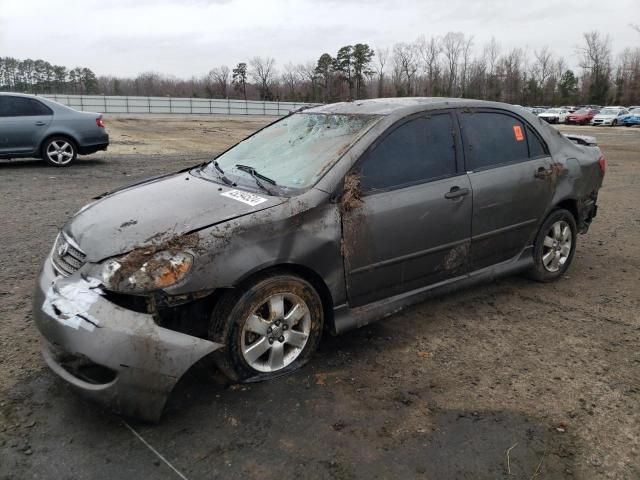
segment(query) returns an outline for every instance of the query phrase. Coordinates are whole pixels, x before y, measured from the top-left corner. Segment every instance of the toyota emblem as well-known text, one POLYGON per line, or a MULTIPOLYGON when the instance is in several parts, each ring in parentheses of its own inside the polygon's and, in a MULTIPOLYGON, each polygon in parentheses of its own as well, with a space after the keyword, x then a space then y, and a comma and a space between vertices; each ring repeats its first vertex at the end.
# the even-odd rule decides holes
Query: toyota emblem
POLYGON ((58 247, 57 252, 59 257, 62 257, 67 253, 68 249, 68 245, 67 243, 63 243, 58 247))

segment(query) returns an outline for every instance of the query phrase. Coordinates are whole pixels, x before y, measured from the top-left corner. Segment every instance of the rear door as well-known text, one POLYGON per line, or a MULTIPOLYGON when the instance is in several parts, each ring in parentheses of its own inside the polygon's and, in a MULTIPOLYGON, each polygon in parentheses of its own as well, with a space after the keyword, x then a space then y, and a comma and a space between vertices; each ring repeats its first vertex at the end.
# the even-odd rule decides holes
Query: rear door
POLYGON ((31 153, 37 149, 53 117, 53 111, 41 102, 32 98, 7 95, 0 95, 0 154, 10 154, 31 153))
POLYGON ((361 201, 346 207, 343 200, 343 249, 349 301, 350 306, 357 306, 415 289, 466 273, 471 231, 471 197, 470 184, 462 165, 461 144, 455 116, 450 110, 428 115, 424 114, 406 119, 392 127, 376 141, 357 163, 346 184, 359 185, 361 201))
POLYGON ((552 161, 547 146, 529 125, 516 115, 506 111, 489 109, 467 109, 459 111, 459 115, 465 149, 465 161, 473 193, 472 237, 471 250, 471 269, 475 270, 510 259, 519 254, 527 244, 531 242, 539 224, 546 212, 555 190, 556 171, 552 168, 552 161))

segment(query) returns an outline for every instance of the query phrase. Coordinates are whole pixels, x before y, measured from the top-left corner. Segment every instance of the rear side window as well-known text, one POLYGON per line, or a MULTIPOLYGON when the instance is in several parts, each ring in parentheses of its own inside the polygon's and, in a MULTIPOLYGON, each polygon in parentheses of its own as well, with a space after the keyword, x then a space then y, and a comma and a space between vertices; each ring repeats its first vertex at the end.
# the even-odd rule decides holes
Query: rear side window
POLYGON ((51 109, 39 101, 34 99, 29 99, 32 105, 32 111, 34 115, 51 115, 52 113, 51 109))
POLYGON ((456 173, 456 156, 453 117, 448 112, 414 119, 402 124, 382 139, 380 143, 365 155, 359 169, 361 186, 364 191, 385 190, 446 177, 456 173))
POLYGON ((521 121, 509 115, 493 112, 463 112, 461 116, 462 127, 468 153, 467 158, 467 170, 478 170, 502 164, 528 160, 529 156, 525 127, 521 121))
POLYGON ((527 138, 529 146, 529 154, 530 158, 536 158, 546 156, 548 155, 545 147, 541 141, 538 137, 532 130, 528 125, 526 129, 527 133, 527 138))
POLYGON ((8 96, 0 96, 0 116, 5 117, 30 116, 47 115, 51 115, 52 111, 46 106, 40 102, 31 98, 8 96))

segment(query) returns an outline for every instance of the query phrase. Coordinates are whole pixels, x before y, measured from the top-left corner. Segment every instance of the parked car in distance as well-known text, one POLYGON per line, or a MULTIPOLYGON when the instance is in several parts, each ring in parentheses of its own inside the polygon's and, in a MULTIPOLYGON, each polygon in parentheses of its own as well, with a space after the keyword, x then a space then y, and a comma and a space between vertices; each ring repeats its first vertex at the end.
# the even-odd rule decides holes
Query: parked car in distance
POLYGON ((152 179, 102 195, 73 216, 63 227, 38 277, 33 300, 34 322, 44 338, 44 356, 51 369, 81 392, 123 413, 157 421, 172 387, 190 367, 208 354, 231 380, 243 382, 273 379, 308 363, 324 331, 339 334, 383 318, 431 296, 522 270, 535 280, 548 283, 563 276, 575 256, 577 233, 586 233, 597 211, 597 198, 605 173, 605 160, 598 146, 579 146, 540 119, 512 105, 464 99, 396 98, 357 101, 319 106, 281 118, 205 164, 152 179))
POLYGON ((602 108, 600 112, 593 117, 590 123, 595 126, 605 126, 607 125, 612 126, 617 126, 620 122, 620 117, 630 112, 624 107, 612 106, 602 108))
POLYGON ((571 113, 575 112, 578 108, 574 106, 561 106, 560 108, 566 109, 569 113, 571 113))
POLYGON ((550 108, 549 107, 539 106, 534 106, 536 107, 531 107, 530 110, 532 114, 537 115, 546 111, 550 108))
POLYGON ((640 107, 635 107, 637 108, 632 109, 629 113, 620 117, 619 122, 622 125, 629 127, 636 125, 640 125, 640 107))
POLYGON ((570 113, 569 111, 563 108, 551 108, 539 114, 537 116, 549 123, 557 124, 566 122, 567 117, 570 113))
POLYGON ((99 113, 81 112, 45 98, 31 95, 10 93, 0 93, 0 158, 41 158, 50 165, 58 167, 68 166, 74 162, 78 155, 86 155, 107 149, 109 140, 102 117, 99 113))
POLYGON ((590 123, 593 118, 600 111, 595 109, 587 108, 582 108, 567 116, 566 121, 567 124, 586 125, 590 123))

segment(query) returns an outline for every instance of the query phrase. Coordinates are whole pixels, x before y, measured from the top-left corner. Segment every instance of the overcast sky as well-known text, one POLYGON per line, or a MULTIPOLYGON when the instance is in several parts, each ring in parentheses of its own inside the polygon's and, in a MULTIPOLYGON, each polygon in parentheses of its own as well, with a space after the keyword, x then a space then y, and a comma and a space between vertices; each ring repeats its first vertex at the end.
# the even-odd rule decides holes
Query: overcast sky
POLYGON ((396 42, 414 40, 420 35, 441 35, 449 31, 460 31, 473 36, 476 51, 494 35, 504 50, 517 46, 532 50, 548 44, 556 52, 565 56, 570 64, 576 64, 574 49, 581 41, 581 32, 597 29, 611 36, 614 53, 628 46, 640 46, 640 35, 629 27, 630 22, 640 24, 640 0, 260 0, 0 0, 0 55, 21 58, 40 58, 59 65, 89 67, 99 75, 109 74, 131 76, 144 71, 156 71, 183 77, 203 74, 214 66, 225 64, 231 66, 257 55, 274 57, 280 67, 290 61, 296 63, 314 61, 325 51, 334 55, 340 46, 361 42, 376 48, 391 46, 396 42))

